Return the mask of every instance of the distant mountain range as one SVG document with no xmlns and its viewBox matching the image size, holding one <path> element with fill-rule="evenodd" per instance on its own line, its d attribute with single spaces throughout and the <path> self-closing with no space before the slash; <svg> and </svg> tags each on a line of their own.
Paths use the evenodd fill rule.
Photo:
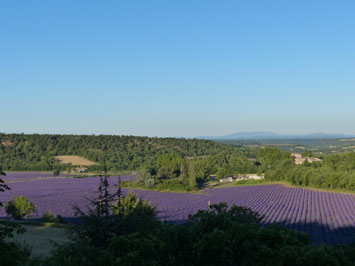
<svg viewBox="0 0 355 266">
<path fill-rule="evenodd" d="M 273 132 L 240 132 L 221 136 L 203 136 L 197 137 L 198 139 L 219 140 L 243 140 L 266 139 L 327 139 L 327 138 L 331 139 L 338 138 L 354 138 L 355 135 L 337 134 L 333 134 L 318 132 L 320 133 L 300 134 L 280 134 Z"/>
</svg>

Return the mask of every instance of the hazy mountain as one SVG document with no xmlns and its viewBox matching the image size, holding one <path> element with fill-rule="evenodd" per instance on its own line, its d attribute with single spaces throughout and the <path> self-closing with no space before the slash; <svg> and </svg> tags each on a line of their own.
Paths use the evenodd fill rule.
<svg viewBox="0 0 355 266">
<path fill-rule="evenodd" d="M 234 133 L 222 136 L 204 136 L 198 137 L 199 139 L 222 140 L 234 140 L 257 139 L 316 139 L 337 138 L 354 138 L 355 136 L 355 135 L 337 134 L 332 134 L 320 132 L 307 134 L 280 134 L 273 132 L 237 132 L 239 133 Z"/>
</svg>

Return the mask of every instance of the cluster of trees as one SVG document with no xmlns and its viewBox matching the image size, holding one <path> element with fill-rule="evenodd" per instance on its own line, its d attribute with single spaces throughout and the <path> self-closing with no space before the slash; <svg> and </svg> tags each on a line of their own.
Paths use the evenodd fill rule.
<svg viewBox="0 0 355 266">
<path fill-rule="evenodd" d="M 138 180 L 134 185 L 142 186 L 146 188 L 154 188 L 160 190 L 194 190 L 202 185 L 209 180 L 210 175 L 216 175 L 218 180 L 227 176 L 251 173 L 265 174 L 265 181 L 286 181 L 292 184 L 297 185 L 329 189 L 340 189 L 355 190 L 355 153 L 349 153 L 333 155 L 327 155 L 323 157 L 323 161 L 310 163 L 307 161 L 300 165 L 296 165 L 294 159 L 289 152 L 282 152 L 277 148 L 267 147 L 258 150 L 256 153 L 249 153 L 243 152 L 230 154 L 226 153 L 219 153 L 214 155 L 204 156 L 200 156 L 192 158 L 183 157 L 175 153 L 165 154 L 158 157 L 156 161 L 150 164 L 145 164 L 137 173 Z M 306 151 L 304 156 L 312 156 L 311 152 Z M 255 156 L 254 160 L 250 160 L 249 156 Z"/>
<path fill-rule="evenodd" d="M 355 190 L 355 153 L 349 153 L 326 155 L 322 157 L 323 162 L 314 162 L 310 163 L 306 160 L 302 165 L 295 165 L 291 156 L 290 153 L 282 152 L 275 148 L 268 148 L 260 150 L 259 159 L 263 166 L 263 170 L 268 180 L 285 181 L 289 182 L 295 185 L 306 186 L 328 189 L 340 189 Z M 270 160 L 266 163 L 261 160 L 265 160 Z M 265 155 L 261 156 L 262 152 Z"/>
<path fill-rule="evenodd" d="M 248 159 L 247 155 L 251 155 L 243 152 L 237 153 L 236 152 L 232 154 L 224 153 L 219 153 L 214 155 L 191 157 L 183 157 L 176 153 L 170 153 L 159 156 L 153 164 L 144 164 L 141 169 L 137 171 L 137 177 L 138 179 L 135 185 L 140 185 L 148 188 L 152 188 L 168 190 L 193 190 L 202 185 L 209 180 L 210 175 L 216 175 L 218 179 L 223 178 L 230 175 L 234 175 L 257 172 L 259 170 L 257 162 Z"/>
<path fill-rule="evenodd" d="M 129 170 L 136 170 L 144 164 L 154 164 L 160 155 L 171 153 L 175 153 L 182 157 L 192 157 L 222 153 L 231 154 L 244 152 L 248 153 L 249 151 L 236 148 L 229 145 L 222 144 L 206 140 L 175 138 L 155 138 L 128 136 L 106 135 L 60 135 L 18 134 L 8 134 L 0 133 L 0 164 L 6 170 L 34 170 L 45 171 L 57 169 L 66 170 L 71 165 L 60 165 L 55 161 L 54 156 L 61 155 L 75 155 L 82 156 L 92 161 L 99 163 L 99 165 L 90 166 L 88 170 L 103 170 L 104 164 L 106 164 L 107 169 L 112 171 Z"/>
</svg>

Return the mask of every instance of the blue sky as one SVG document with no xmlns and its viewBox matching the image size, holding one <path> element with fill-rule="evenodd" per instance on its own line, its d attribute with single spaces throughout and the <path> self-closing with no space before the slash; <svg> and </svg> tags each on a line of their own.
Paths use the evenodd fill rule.
<svg viewBox="0 0 355 266">
<path fill-rule="evenodd" d="M 241 131 L 272 131 L 282 133 L 307 133 L 312 132 L 355 133 L 355 33 L 355 1 L 119 1 L 8 1 L 0 1 L 0 81 L 1 115 L 0 132 L 144 135 L 149 136 L 182 136 L 221 135 Z"/>
</svg>

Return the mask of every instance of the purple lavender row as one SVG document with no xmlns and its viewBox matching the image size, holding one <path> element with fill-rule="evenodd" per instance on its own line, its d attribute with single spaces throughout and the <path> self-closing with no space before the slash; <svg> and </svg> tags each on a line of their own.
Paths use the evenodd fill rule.
<svg viewBox="0 0 355 266">
<path fill-rule="evenodd" d="M 26 181 L 34 179 L 47 178 L 55 178 L 52 172 L 6 172 L 6 176 L 2 176 L 1 178 L 5 181 L 7 182 L 20 181 Z M 57 177 L 64 177 L 68 175 L 62 174 L 61 174 Z"/>
</svg>

